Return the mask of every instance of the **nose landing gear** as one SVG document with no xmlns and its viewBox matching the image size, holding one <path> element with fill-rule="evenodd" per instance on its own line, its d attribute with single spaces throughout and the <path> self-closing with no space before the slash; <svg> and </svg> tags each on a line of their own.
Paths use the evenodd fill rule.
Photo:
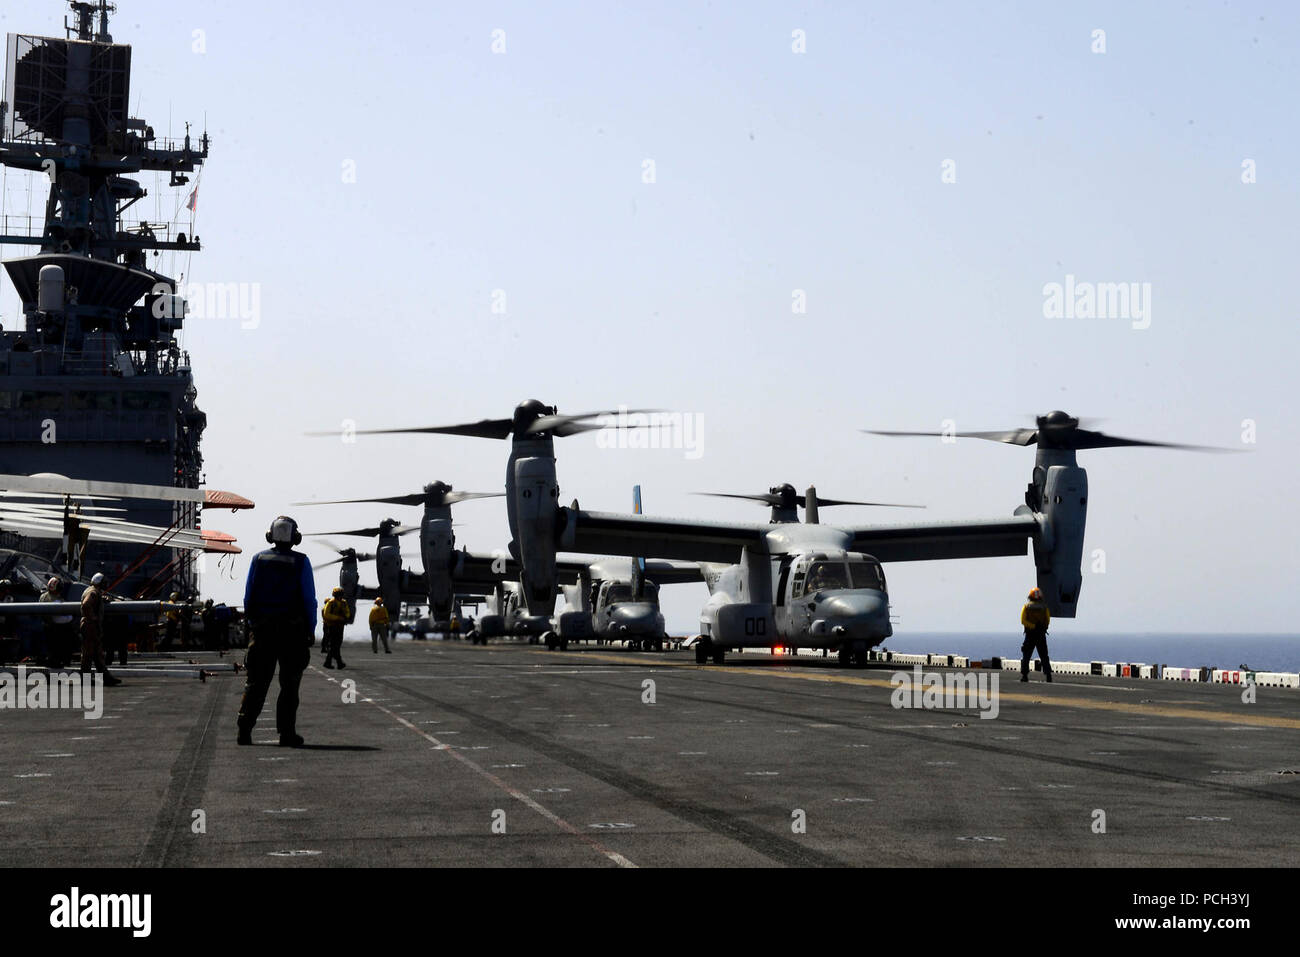
<svg viewBox="0 0 1300 957">
<path fill-rule="evenodd" d="M 864 667 L 868 662 L 870 653 L 866 650 L 856 650 L 845 647 L 840 647 L 838 654 L 838 661 L 840 666 L 845 667 L 853 666 L 860 667 Z"/>
<path fill-rule="evenodd" d="M 715 665 L 724 664 L 726 648 L 722 647 L 715 647 L 709 638 L 700 638 L 694 645 L 696 663 L 703 665 L 711 658 Z"/>
</svg>

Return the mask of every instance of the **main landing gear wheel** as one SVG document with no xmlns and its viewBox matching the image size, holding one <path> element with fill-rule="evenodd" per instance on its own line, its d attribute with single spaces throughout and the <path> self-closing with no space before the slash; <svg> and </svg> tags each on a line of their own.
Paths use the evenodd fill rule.
<svg viewBox="0 0 1300 957">
<path fill-rule="evenodd" d="M 849 666 L 852 661 L 852 653 L 847 649 L 841 648 L 838 653 L 838 662 L 840 666 L 845 667 Z"/>
<path fill-rule="evenodd" d="M 530 635 L 527 642 L 531 645 L 535 645 L 539 643 L 539 639 L 537 635 Z"/>
<path fill-rule="evenodd" d="M 720 647 L 712 649 L 712 660 L 715 665 L 723 665 L 725 658 L 725 649 Z"/>
<path fill-rule="evenodd" d="M 707 663 L 709 655 L 709 649 L 706 643 L 702 640 L 696 642 L 694 646 L 696 664 L 703 665 Z"/>
<path fill-rule="evenodd" d="M 553 632 L 547 631 L 542 637 L 547 650 L 555 650 L 559 644 L 558 636 Z"/>
<path fill-rule="evenodd" d="M 639 639 L 629 639 L 627 642 L 627 648 L 631 651 L 641 651 L 641 643 Z"/>
</svg>

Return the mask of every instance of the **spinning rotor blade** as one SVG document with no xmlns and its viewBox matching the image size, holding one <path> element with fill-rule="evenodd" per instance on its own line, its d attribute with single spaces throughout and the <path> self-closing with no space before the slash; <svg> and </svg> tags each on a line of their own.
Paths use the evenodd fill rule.
<svg viewBox="0 0 1300 957">
<path fill-rule="evenodd" d="M 1073 450 L 1119 447 L 1154 447 L 1213 452 L 1238 451 L 1233 449 L 1109 436 L 1101 432 L 1082 428 L 1080 419 L 1058 410 L 1037 418 L 1035 430 L 1026 428 L 1007 431 L 943 433 L 939 432 L 908 432 L 861 430 L 870 434 L 893 436 L 942 436 L 952 434 L 958 437 L 977 438 L 1022 446 L 1036 445 L 1048 449 Z"/>
<path fill-rule="evenodd" d="M 549 433 L 561 437 L 604 428 L 634 428 L 642 425 L 625 422 L 626 416 L 646 414 L 663 410 L 635 410 L 623 409 L 562 415 L 536 401 L 531 400 L 520 405 L 514 417 L 507 419 L 485 419 L 478 422 L 439 426 L 368 430 L 360 430 L 355 434 L 444 434 L 499 439 L 507 439 L 512 433 L 521 432 L 531 434 Z M 333 431 L 307 433 L 313 436 L 336 436 L 343 433 Z M 603 423 L 588 421 L 605 416 L 615 417 L 616 421 Z"/>
<path fill-rule="evenodd" d="M 291 503 L 292 507 L 338 504 L 380 503 L 402 505 L 417 505 L 423 501 L 423 494 L 418 494 L 378 498 L 369 498 L 346 500 L 331 500 L 295 502 Z"/>
<path fill-rule="evenodd" d="M 1076 429 L 1071 444 L 1065 447 L 1076 449 L 1119 447 L 1154 447 L 1207 452 L 1234 452 L 1239 450 L 1227 448 L 1124 438 L 1081 429 Z"/>
<path fill-rule="evenodd" d="M 753 501 L 762 504 L 772 506 L 780 505 L 782 500 L 781 496 L 774 493 L 748 494 L 729 493 L 695 492 L 696 495 Z"/>
<path fill-rule="evenodd" d="M 359 529 L 321 533 L 310 533 L 304 537 L 318 537 L 329 535 L 364 537 L 378 537 L 383 530 L 379 527 L 372 527 Z M 388 533 L 398 535 L 405 535 L 418 530 L 420 526 L 397 526 Z"/>
<path fill-rule="evenodd" d="M 890 431 L 872 430 L 860 430 L 869 434 L 898 437 L 943 437 L 952 436 L 962 438 L 977 438 L 1022 446 L 1034 444 L 1037 440 L 1037 429 L 1017 429 L 1008 431 L 970 432 L 959 432 L 955 433 L 939 432 Z"/>
<path fill-rule="evenodd" d="M 806 507 L 806 500 L 795 495 L 791 489 L 791 496 L 775 492 L 756 494 L 717 493 L 705 492 L 693 494 L 717 497 L 747 500 L 774 507 L 787 506 Z M 842 500 L 829 499 L 818 496 L 815 503 L 819 506 L 828 506 L 849 505 L 883 507 L 926 508 L 922 505 Z"/>
<path fill-rule="evenodd" d="M 584 432 L 600 430 L 606 428 L 632 428 L 643 427 L 649 423 L 628 423 L 626 417 L 634 415 L 646 415 L 664 410 L 623 410 L 591 412 L 573 415 L 547 415 L 539 418 L 526 430 L 530 433 L 550 432 L 558 437 L 566 437 Z M 593 419 L 598 419 L 606 416 L 615 417 L 615 422 L 583 421 Z"/>
<path fill-rule="evenodd" d="M 444 426 L 359 430 L 354 434 L 448 434 L 487 438 L 506 439 L 513 429 L 513 419 L 485 419 L 475 423 Z M 308 432 L 308 436 L 337 436 L 343 433 L 336 431 Z"/>
<path fill-rule="evenodd" d="M 358 563 L 362 563 L 372 561 L 376 559 L 377 555 L 373 553 L 356 552 L 355 559 Z M 348 559 L 345 555 L 340 558 L 312 566 L 314 570 L 327 567 L 335 564 L 339 564 Z M 408 559 L 417 559 L 422 557 L 418 554 L 402 552 L 400 557 Z"/>
<path fill-rule="evenodd" d="M 439 505 L 450 505 L 469 500 L 493 497 L 504 497 L 504 492 L 460 492 L 448 490 L 444 492 L 421 492 L 388 497 L 291 503 L 295 506 L 338 504 L 382 503 L 387 504 L 415 506 L 426 504 Z"/>
<path fill-rule="evenodd" d="M 345 557 L 341 557 L 336 559 L 313 566 L 313 570 L 317 570 L 337 564 L 341 564 L 348 559 Z M 374 560 L 376 555 L 368 553 L 357 553 L 355 556 L 356 561 L 363 562 Z"/>
<path fill-rule="evenodd" d="M 817 506 L 830 506 L 849 505 L 879 507 L 914 508 L 925 508 L 928 506 L 923 505 L 896 503 L 892 503 L 857 501 L 826 499 L 819 496 L 816 500 Z"/>
<path fill-rule="evenodd" d="M 444 496 L 444 501 L 448 504 L 456 504 L 465 501 L 495 497 L 504 497 L 505 493 L 501 492 L 485 493 L 487 492 L 450 492 Z"/>
</svg>

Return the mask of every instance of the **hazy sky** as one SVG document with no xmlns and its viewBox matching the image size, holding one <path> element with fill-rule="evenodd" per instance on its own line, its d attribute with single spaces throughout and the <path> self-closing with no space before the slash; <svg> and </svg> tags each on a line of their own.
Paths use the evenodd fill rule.
<svg viewBox="0 0 1300 957">
<path fill-rule="evenodd" d="M 602 449 L 590 434 L 559 443 L 561 497 L 598 510 L 626 510 L 638 481 L 649 513 L 760 521 L 760 506 L 692 497 L 692 491 L 758 492 L 785 480 L 828 496 L 925 503 L 931 519 L 1009 515 L 1022 500 L 1033 451 L 974 441 L 890 440 L 858 429 L 1009 429 L 1054 408 L 1106 420 L 1101 428 L 1122 435 L 1249 449 L 1239 456 L 1119 449 L 1082 453 L 1091 495 L 1080 618 L 1053 631 L 1294 631 L 1297 528 L 1295 410 L 1298 331 L 1294 288 L 1300 193 L 1300 15 L 1291 4 L 788 4 L 276 3 L 119 0 L 113 36 L 134 46 L 133 108 L 160 132 L 206 123 L 214 142 L 200 190 L 190 281 L 244 284 L 258 315 L 190 318 L 184 336 L 209 424 L 204 443 L 208 482 L 257 500 L 253 514 L 204 516 L 255 551 L 270 520 L 295 500 L 404 494 L 437 477 L 469 491 L 501 488 L 507 444 L 440 436 L 308 439 L 306 430 L 440 424 L 507 415 L 520 399 L 536 397 L 570 412 L 624 405 L 675 409 L 697 417 L 699 449 Z M 1028 557 L 888 566 L 897 631 L 1016 629 L 1033 568 Z M 1045 286 L 1135 282 L 1143 314 L 1102 318 L 1052 316 Z M 501 502 L 459 505 L 459 543 L 490 551 L 508 538 Z M 63 3 L 22 0 L 0 10 L 0 31 L 62 34 Z M 292 509 L 307 531 L 377 524 L 383 505 Z M 694 631 L 703 585 L 664 590 L 670 626 Z M 242 596 L 244 558 L 220 574 L 210 558 L 207 590 L 226 601 Z M 854 523 L 907 521 L 918 513 L 849 507 L 822 515 Z M 186 195 L 150 183 L 149 214 L 169 218 Z M 5 210 L 25 212 L 28 183 L 9 175 Z M 18 301 L 5 279 L 0 312 L 12 323 Z M 1091 571 L 1095 549 L 1105 551 L 1105 573 Z M 414 523 L 419 509 L 386 509 Z"/>
</svg>

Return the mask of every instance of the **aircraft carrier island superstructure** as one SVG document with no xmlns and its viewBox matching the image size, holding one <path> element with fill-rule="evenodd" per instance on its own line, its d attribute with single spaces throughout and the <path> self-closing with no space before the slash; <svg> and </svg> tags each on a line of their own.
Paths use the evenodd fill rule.
<svg viewBox="0 0 1300 957">
<path fill-rule="evenodd" d="M 0 106 L 0 165 L 49 182 L 43 217 L 4 215 L 0 244 L 37 247 L 36 254 L 4 259 L 4 268 L 21 301 L 21 318 L 0 316 L 0 474 L 54 473 L 72 478 L 196 488 L 202 477 L 201 439 L 205 426 L 189 359 L 176 338 L 187 312 L 177 280 L 156 271 L 161 255 L 199 251 L 199 237 L 175 223 L 124 218 L 150 192 L 133 176 L 150 171 L 175 194 L 175 208 L 194 210 L 196 193 L 190 178 L 208 156 L 208 135 L 171 140 L 156 136 L 152 127 L 129 114 L 131 46 L 114 42 L 108 32 L 109 2 L 73 2 L 66 39 L 9 33 Z M 152 598 L 174 590 L 193 595 L 197 570 L 190 554 L 181 550 L 99 542 L 88 551 L 84 572 L 104 571 L 120 593 Z M 191 530 L 199 524 L 196 505 L 131 499 L 119 503 L 126 521 Z M 68 545 L 62 538 L 31 538 L 0 528 L 0 546 L 51 556 Z"/>
</svg>

